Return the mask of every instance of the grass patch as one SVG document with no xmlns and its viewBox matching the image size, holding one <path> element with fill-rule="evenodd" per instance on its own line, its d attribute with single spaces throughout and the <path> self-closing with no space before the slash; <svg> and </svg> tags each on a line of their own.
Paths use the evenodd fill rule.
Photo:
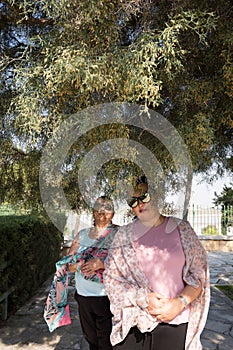
<svg viewBox="0 0 233 350">
<path fill-rule="evenodd" d="M 232 300 L 233 300 L 233 285 L 216 285 L 217 288 L 222 292 L 229 298 Z"/>
</svg>

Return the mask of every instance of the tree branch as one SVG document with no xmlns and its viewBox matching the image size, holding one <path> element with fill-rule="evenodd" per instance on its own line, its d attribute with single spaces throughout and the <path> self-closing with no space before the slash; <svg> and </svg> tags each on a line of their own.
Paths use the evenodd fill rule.
<svg viewBox="0 0 233 350">
<path fill-rule="evenodd" d="M 0 14 L 0 28 L 4 28 L 4 26 L 12 24 L 16 25 L 14 26 L 21 25 L 32 25 L 43 26 L 50 25 L 54 24 L 54 19 L 46 18 L 33 18 L 33 17 L 25 19 L 27 18 L 25 18 L 20 20 L 19 18 L 11 16 L 10 18 L 9 16 Z"/>
</svg>

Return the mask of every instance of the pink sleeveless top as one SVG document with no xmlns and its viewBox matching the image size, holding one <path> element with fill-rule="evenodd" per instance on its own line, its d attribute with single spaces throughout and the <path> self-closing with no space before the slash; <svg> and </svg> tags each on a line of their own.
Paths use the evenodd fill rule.
<svg viewBox="0 0 233 350">
<path fill-rule="evenodd" d="M 182 278 L 182 273 L 185 262 L 185 258 L 180 238 L 179 232 L 177 227 L 172 231 L 166 234 L 166 226 L 168 222 L 168 218 L 165 218 L 164 222 L 158 226 L 150 229 L 142 236 L 135 240 L 134 244 L 138 261 L 148 280 L 153 291 L 163 295 L 168 298 L 176 298 L 181 292 L 185 285 Z M 169 323 L 172 324 L 179 324 L 188 322 L 189 314 L 189 309 L 188 307 Z"/>
</svg>

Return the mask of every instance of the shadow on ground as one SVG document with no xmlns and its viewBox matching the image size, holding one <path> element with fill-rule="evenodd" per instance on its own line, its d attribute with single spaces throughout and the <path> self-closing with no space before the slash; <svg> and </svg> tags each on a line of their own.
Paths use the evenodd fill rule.
<svg viewBox="0 0 233 350">
<path fill-rule="evenodd" d="M 31 350 L 45 350 L 49 349 L 62 350 L 66 349 L 87 350 L 88 347 L 81 330 L 78 314 L 78 307 L 76 302 L 74 301 L 73 296 L 74 292 L 73 287 L 70 287 L 68 300 L 70 305 L 72 324 L 67 326 L 61 327 L 50 333 L 47 325 L 43 317 L 43 310 L 49 290 L 52 278 L 49 278 L 39 289 L 34 297 L 24 306 L 18 310 L 16 314 L 9 318 L 1 328 L 1 336 L 0 349 L 2 350 L 16 348 L 22 349 L 27 348 Z"/>
</svg>

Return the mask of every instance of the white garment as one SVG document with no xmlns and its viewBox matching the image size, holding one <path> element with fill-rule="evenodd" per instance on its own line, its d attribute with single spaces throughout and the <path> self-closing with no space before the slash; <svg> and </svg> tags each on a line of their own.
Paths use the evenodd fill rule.
<svg viewBox="0 0 233 350">
<path fill-rule="evenodd" d="M 106 294 L 105 289 L 103 283 L 99 283 L 94 281 L 86 280 L 78 270 L 75 274 L 75 281 L 76 289 L 78 294 L 84 296 L 105 296 Z M 80 246 L 78 251 L 81 251 L 91 246 L 95 246 L 96 240 L 89 237 L 90 228 L 80 230 L 79 237 Z"/>
</svg>

